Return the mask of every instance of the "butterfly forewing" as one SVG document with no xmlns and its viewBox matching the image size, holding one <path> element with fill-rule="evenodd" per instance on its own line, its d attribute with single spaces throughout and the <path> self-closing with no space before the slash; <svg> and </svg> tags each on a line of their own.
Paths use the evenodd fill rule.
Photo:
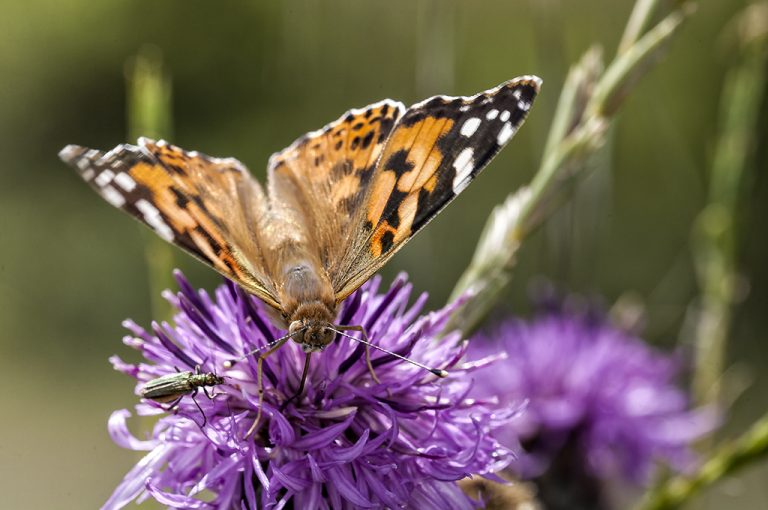
<svg viewBox="0 0 768 510">
<path fill-rule="evenodd" d="M 395 126 L 374 169 L 373 176 L 354 222 L 359 226 L 345 246 L 344 257 L 332 279 L 338 300 L 342 300 L 361 285 L 443 208 L 464 189 L 512 137 L 523 122 L 539 89 L 540 81 L 537 77 L 520 77 L 471 97 L 433 97 L 409 108 Z"/>
<path fill-rule="evenodd" d="M 353 224 L 371 179 L 376 162 L 395 123 L 404 111 L 403 105 L 397 101 L 385 100 L 363 108 L 351 110 L 321 129 L 304 135 L 287 148 L 271 157 L 269 164 L 269 188 L 270 200 L 273 207 L 287 206 L 298 215 L 302 227 L 306 228 L 309 241 L 316 249 L 322 268 L 330 273 L 336 272 L 344 240 L 358 226 Z"/>
<path fill-rule="evenodd" d="M 107 153 L 71 145 L 61 151 L 60 157 L 78 170 L 81 177 L 112 205 L 127 212 L 151 228 L 164 239 L 181 247 L 273 306 L 278 306 L 271 280 L 262 269 L 264 256 L 261 237 L 266 217 L 266 200 L 260 186 L 240 163 L 233 159 L 216 159 L 194 152 L 187 152 L 167 143 L 141 139 L 138 146 L 120 145 Z"/>
</svg>

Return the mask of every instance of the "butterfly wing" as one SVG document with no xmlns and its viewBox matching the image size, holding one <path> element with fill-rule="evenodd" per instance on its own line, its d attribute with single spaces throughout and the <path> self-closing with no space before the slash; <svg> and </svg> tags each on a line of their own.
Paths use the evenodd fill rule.
<svg viewBox="0 0 768 510">
<path fill-rule="evenodd" d="M 302 231 L 294 245 L 299 244 L 307 251 L 303 256 L 311 255 L 327 274 L 331 274 L 341 258 L 343 247 L 356 211 L 360 209 L 367 188 L 370 184 L 376 162 L 395 123 L 405 109 L 400 102 L 385 100 L 363 108 L 351 110 L 323 128 L 300 137 L 292 145 L 271 157 L 268 166 L 270 207 L 293 226 L 293 232 Z"/>
<path fill-rule="evenodd" d="M 162 141 L 158 142 L 141 138 L 138 146 L 123 144 L 106 153 L 74 145 L 67 146 L 60 153 L 61 159 L 75 168 L 83 179 L 112 205 L 130 214 L 151 228 L 162 238 L 179 246 L 274 307 L 279 308 L 276 290 L 265 270 L 263 240 L 259 234 L 265 231 L 268 223 L 267 200 L 259 184 L 239 161 L 231 158 L 224 159 L 212 158 L 196 152 L 188 152 Z"/>
<path fill-rule="evenodd" d="M 471 97 L 456 97 L 436 96 L 410 107 L 398 121 L 387 140 L 353 222 L 354 230 L 343 247 L 342 258 L 331 275 L 332 284 L 338 301 L 344 299 L 374 274 L 398 250 L 465 188 L 512 137 L 524 121 L 540 86 L 540 78 L 524 75 Z"/>
<path fill-rule="evenodd" d="M 107 153 L 69 145 L 60 154 L 104 199 L 142 221 L 163 238 L 178 245 L 274 307 L 280 309 L 280 282 L 285 263 L 306 255 L 321 266 L 339 302 L 353 292 L 464 188 L 521 126 L 541 81 L 534 77 L 521 77 L 472 97 L 434 97 L 405 110 L 400 103 L 388 100 L 348 113 L 319 131 L 307 134 L 270 159 L 268 198 L 246 169 L 235 159 L 216 159 L 164 143 L 141 139 L 138 146 L 121 145 Z"/>
</svg>

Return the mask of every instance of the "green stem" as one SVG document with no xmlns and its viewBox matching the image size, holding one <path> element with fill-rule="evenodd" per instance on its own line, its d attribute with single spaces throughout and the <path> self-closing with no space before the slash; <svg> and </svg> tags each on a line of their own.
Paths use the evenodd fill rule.
<svg viewBox="0 0 768 510">
<path fill-rule="evenodd" d="M 129 138 L 135 140 L 141 136 L 157 139 L 170 136 L 172 119 L 171 110 L 171 80 L 163 66 L 162 54 L 157 47 L 148 46 L 141 49 L 126 67 L 128 98 L 128 126 Z M 151 307 L 153 316 L 159 319 L 170 317 L 171 308 L 161 297 L 162 290 L 173 287 L 172 271 L 174 266 L 173 247 L 142 227 L 142 233 L 144 240 L 144 250 L 148 271 Z"/>
<path fill-rule="evenodd" d="M 570 192 L 576 177 L 585 174 L 586 162 L 605 143 L 607 132 L 619 107 L 638 79 L 652 67 L 659 52 L 664 49 L 692 9 L 692 4 L 687 3 L 669 15 L 640 38 L 640 28 L 646 24 L 656 1 L 638 0 L 625 33 L 624 41 L 632 41 L 603 73 L 599 50 L 591 49 L 569 73 L 560 98 L 546 145 L 541 165 L 528 188 L 525 198 L 517 201 L 515 208 L 509 207 L 512 197 L 494 210 L 487 222 L 472 261 L 452 292 L 451 300 L 471 289 L 475 296 L 454 314 L 447 328 L 460 329 L 465 336 L 471 333 L 497 302 L 511 278 L 511 271 L 518 247 L 564 200 Z"/>
<path fill-rule="evenodd" d="M 617 57 L 608 68 L 597 85 L 586 112 L 586 116 L 610 116 L 614 114 L 625 98 L 629 90 L 641 76 L 647 73 L 648 69 L 655 63 L 655 58 L 661 50 L 665 49 L 671 38 L 678 30 L 683 21 L 695 11 L 695 4 L 685 3 L 677 10 L 671 13 Z M 646 0 L 637 0 L 641 2 Z"/>
<path fill-rule="evenodd" d="M 648 493 L 641 503 L 637 506 L 635 510 L 670 510 L 678 508 L 705 488 L 745 467 L 753 464 L 768 457 L 768 414 L 766 414 L 745 433 L 734 441 L 720 447 L 693 475 L 672 477 Z"/>
<path fill-rule="evenodd" d="M 634 6 L 621 40 L 619 44 L 618 51 L 619 55 L 625 53 L 630 47 L 634 45 L 647 26 L 659 0 L 638 0 Z"/>
<path fill-rule="evenodd" d="M 746 8 L 731 25 L 736 32 L 742 50 L 736 65 L 726 74 L 720 108 L 721 130 L 716 145 L 712 165 L 708 204 L 699 216 L 694 229 L 694 258 L 701 290 L 698 319 L 695 334 L 696 353 L 693 382 L 694 397 L 701 404 L 722 402 L 721 378 L 725 365 L 725 356 L 733 306 L 738 298 L 738 271 L 736 265 L 737 238 L 735 228 L 739 205 L 739 196 L 745 181 L 755 169 L 751 168 L 750 162 L 760 107 L 766 96 L 766 65 L 768 58 L 768 3 L 762 2 Z M 755 20 L 763 19 L 763 25 L 755 25 Z"/>
</svg>

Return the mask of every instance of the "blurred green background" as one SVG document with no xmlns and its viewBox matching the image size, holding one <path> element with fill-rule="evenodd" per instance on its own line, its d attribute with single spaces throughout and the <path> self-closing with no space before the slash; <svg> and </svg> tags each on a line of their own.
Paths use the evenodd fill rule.
<svg viewBox="0 0 768 510">
<path fill-rule="evenodd" d="M 305 132 L 320 127 L 348 110 L 389 96 L 409 104 L 435 94 L 472 94 L 520 74 L 538 74 L 545 84 L 526 126 L 483 176 L 386 267 L 385 278 L 407 270 L 418 291 L 430 291 L 432 307 L 442 305 L 470 258 L 481 228 L 492 207 L 534 174 L 567 68 L 593 43 L 600 43 L 612 57 L 632 4 L 613 0 L 317 1 L 263 2 L 29 0 L 25 2 L 2 1 L 0 26 L 0 377 L 4 382 L 0 428 L 0 491 L 3 508 L 94 508 L 101 504 L 138 457 L 110 443 L 105 423 L 112 410 L 133 405 L 133 381 L 113 371 L 106 358 L 114 352 L 133 360 L 122 340 L 121 321 L 128 316 L 145 325 L 151 320 L 149 287 L 140 226 L 96 196 L 56 155 L 69 142 L 105 149 L 127 140 L 126 69 L 131 58 L 148 45 L 161 55 L 172 78 L 173 131 L 168 139 L 185 148 L 240 159 L 262 180 L 268 156 Z M 703 2 L 673 43 L 663 62 L 645 78 L 623 108 L 601 162 L 609 171 L 598 171 L 579 184 L 575 198 L 522 247 L 514 281 L 498 313 L 526 313 L 529 282 L 543 276 L 573 291 L 602 295 L 608 304 L 627 294 L 640 299 L 646 307 L 646 339 L 667 348 L 680 343 L 689 307 L 698 294 L 691 253 L 691 228 L 705 201 L 723 77 L 734 57 L 722 30 L 745 1 Z M 761 143 L 740 206 L 738 264 L 751 290 L 735 312 L 727 362 L 749 387 L 735 400 L 723 437 L 735 434 L 767 409 L 768 241 L 762 220 L 768 213 L 765 143 Z M 694 508 L 764 508 L 768 503 L 765 464 L 725 481 L 696 500 Z M 197 285 L 213 288 L 221 278 L 177 250 L 174 261 Z M 764 103 L 757 140 L 766 141 L 768 117 Z"/>
</svg>

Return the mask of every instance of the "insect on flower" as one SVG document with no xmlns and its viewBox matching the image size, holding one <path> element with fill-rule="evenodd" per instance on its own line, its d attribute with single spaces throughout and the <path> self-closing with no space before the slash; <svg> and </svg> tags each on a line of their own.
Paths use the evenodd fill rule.
<svg viewBox="0 0 768 510">
<path fill-rule="evenodd" d="M 139 138 L 138 145 L 119 145 L 107 153 L 71 144 L 59 153 L 105 200 L 143 222 L 164 239 L 178 245 L 268 304 L 274 319 L 289 334 L 269 344 L 261 359 L 292 339 L 303 347 L 308 365 L 311 353 L 324 350 L 339 334 L 365 344 L 368 365 L 375 380 L 368 347 L 375 348 L 361 325 L 336 324 L 340 304 L 364 283 L 468 185 L 513 136 L 524 121 L 542 82 L 537 76 L 522 76 L 470 97 L 434 96 L 406 109 L 402 103 L 387 99 L 361 109 L 350 110 L 336 121 L 304 136 L 269 159 L 266 193 L 239 160 L 214 158 L 160 141 Z M 426 368 L 438 377 L 447 375 L 441 368 Z"/>
<path fill-rule="evenodd" d="M 195 399 L 195 395 L 201 387 L 208 399 L 214 398 L 208 392 L 206 387 L 224 384 L 224 379 L 212 372 L 202 373 L 197 365 L 194 372 L 188 371 L 168 374 L 149 381 L 140 390 L 141 397 L 163 404 L 171 403 L 166 410 L 174 409 L 185 395 L 190 395 L 193 401 L 202 415 L 204 420 L 202 426 L 206 426 L 207 418 Z"/>
<path fill-rule="evenodd" d="M 253 435 L 246 434 L 260 408 L 255 356 L 224 373 L 226 384 L 215 387 L 216 399 L 197 399 L 208 420 L 205 430 L 185 417 L 172 414 L 159 419 L 150 430 L 136 438 L 126 422 L 132 413 L 126 409 L 115 411 L 109 421 L 109 433 L 118 445 L 139 452 L 143 457 L 125 477 L 103 508 L 117 510 L 153 498 L 164 508 L 251 509 L 411 508 L 441 510 L 467 510 L 478 507 L 455 484 L 469 474 L 483 476 L 500 471 L 514 461 L 513 451 L 497 442 L 492 433 L 518 419 L 520 406 L 500 408 L 493 400 L 466 398 L 478 369 L 463 363 L 466 346 L 455 331 L 437 339 L 460 302 L 425 313 L 426 293 L 413 297 L 413 287 L 402 273 L 388 288 L 382 288 L 381 277 L 375 276 L 341 306 L 340 323 L 363 324 L 384 348 L 451 371 L 452 377 L 440 380 L 400 360 L 374 351 L 373 363 L 381 383 L 373 385 L 364 360 L 364 346 L 350 342 L 332 342 L 320 356 L 315 355 L 306 382 L 304 398 L 287 402 L 300 383 L 296 368 L 305 357 L 299 345 L 291 342 L 264 359 L 264 377 L 271 390 L 264 393 L 262 424 Z M 178 362 L 190 367 L 219 367 L 236 352 L 245 352 L 285 333 L 268 321 L 268 309 L 229 280 L 211 292 L 195 288 L 177 271 L 179 292 L 165 294 L 175 311 L 172 324 L 153 324 L 149 331 L 130 321 L 124 323 L 129 332 L 125 342 L 145 359 L 132 365 L 113 355 L 112 364 L 119 371 L 144 383 L 158 374 L 173 373 Z M 148 415 L 145 402 L 135 405 L 136 415 Z"/>
</svg>

